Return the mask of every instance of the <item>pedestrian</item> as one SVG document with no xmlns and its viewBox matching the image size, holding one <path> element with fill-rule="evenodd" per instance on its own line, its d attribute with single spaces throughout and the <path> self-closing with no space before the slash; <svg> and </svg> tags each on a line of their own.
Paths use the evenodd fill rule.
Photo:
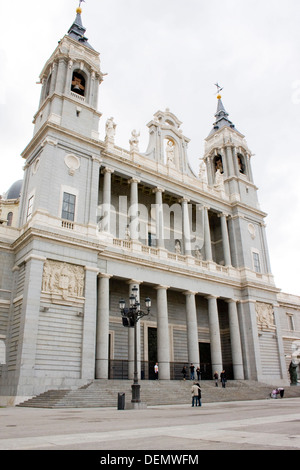
<svg viewBox="0 0 300 470">
<path fill-rule="evenodd" d="M 202 397 L 200 384 L 198 383 L 196 383 L 196 384 L 198 388 L 198 405 L 201 406 L 202 406 L 201 397 Z"/>
<path fill-rule="evenodd" d="M 198 406 L 199 402 L 199 390 L 200 386 L 197 385 L 195 381 L 191 389 L 192 397 L 192 407 L 197 406 Z"/>
<path fill-rule="evenodd" d="M 182 369 L 183 379 L 184 380 L 186 380 L 187 370 L 185 364 Z"/>
<path fill-rule="evenodd" d="M 193 380 L 195 379 L 195 365 L 194 367 L 193 363 L 191 363 L 190 368 L 190 379 Z"/>
<path fill-rule="evenodd" d="M 283 398 L 284 394 L 284 388 L 278 388 L 280 395 L 281 398 Z"/>
<path fill-rule="evenodd" d="M 218 387 L 218 382 L 219 376 L 217 371 L 216 370 L 213 377 L 215 381 L 215 386 Z"/>
<path fill-rule="evenodd" d="M 199 381 L 201 380 L 201 373 L 199 365 L 196 370 L 198 382 Z"/>
<path fill-rule="evenodd" d="M 156 363 L 154 367 L 155 379 L 158 380 L 158 363 Z"/>
<path fill-rule="evenodd" d="M 223 369 L 220 375 L 221 383 L 222 383 L 222 387 L 225 388 L 226 386 L 226 382 L 227 382 L 225 370 Z"/>
</svg>

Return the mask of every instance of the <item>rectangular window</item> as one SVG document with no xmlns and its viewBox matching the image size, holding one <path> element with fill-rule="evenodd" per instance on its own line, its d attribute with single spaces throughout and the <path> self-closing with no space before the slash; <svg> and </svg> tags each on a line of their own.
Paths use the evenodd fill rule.
<svg viewBox="0 0 300 470">
<path fill-rule="evenodd" d="M 33 207 L 34 196 L 31 196 L 28 201 L 27 212 L 26 221 L 27 221 L 32 217 Z"/>
<path fill-rule="evenodd" d="M 255 272 L 260 273 L 261 271 L 260 262 L 259 253 L 255 252 L 253 252 L 253 263 Z"/>
<path fill-rule="evenodd" d="M 153 234 L 149 232 L 148 235 L 148 246 L 151 247 L 156 247 L 156 236 Z"/>
<path fill-rule="evenodd" d="M 291 331 L 295 331 L 295 329 L 294 318 L 292 314 L 287 314 L 288 322 L 289 330 Z"/>
<path fill-rule="evenodd" d="M 75 209 L 76 197 L 75 195 L 64 192 L 63 195 L 62 215 L 62 218 L 66 220 L 73 221 L 74 221 L 75 213 Z"/>
</svg>

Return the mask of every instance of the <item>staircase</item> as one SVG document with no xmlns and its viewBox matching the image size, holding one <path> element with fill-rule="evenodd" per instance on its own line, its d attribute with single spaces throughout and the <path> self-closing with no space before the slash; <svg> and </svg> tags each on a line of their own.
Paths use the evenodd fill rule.
<svg viewBox="0 0 300 470">
<path fill-rule="evenodd" d="M 50 390 L 42 394 L 17 405 L 21 407 L 52 408 L 80 408 L 117 407 L 118 401 L 118 393 L 125 393 L 125 403 L 131 402 L 131 389 L 132 381 L 126 380 L 94 380 L 94 381 L 76 390 Z M 222 388 L 220 383 L 216 388 L 214 381 L 201 381 L 202 399 L 203 403 L 218 402 L 252 400 L 256 400 L 269 398 L 272 386 L 254 381 L 236 381 L 227 381 L 226 388 Z M 149 381 L 143 380 L 139 382 L 141 386 L 141 401 L 146 403 L 148 406 L 163 405 L 186 404 L 191 403 L 191 391 L 192 381 L 154 381 Z M 284 398 L 300 397 L 300 387 L 285 387 Z"/>
</svg>

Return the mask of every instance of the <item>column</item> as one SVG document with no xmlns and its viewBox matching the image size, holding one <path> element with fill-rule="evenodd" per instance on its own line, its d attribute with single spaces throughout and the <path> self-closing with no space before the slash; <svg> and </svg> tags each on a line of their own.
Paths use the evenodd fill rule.
<svg viewBox="0 0 300 470">
<path fill-rule="evenodd" d="M 128 378 L 133 380 L 134 376 L 134 328 L 128 328 Z M 140 343 L 141 345 L 140 336 L 140 321 L 138 321 L 136 325 L 137 333 L 137 362 L 138 378 L 141 379 L 141 348 Z M 135 285 L 138 288 L 137 299 L 140 303 L 140 287 L 141 281 L 131 280 L 126 283 L 129 285 L 129 297 L 132 293 L 132 289 Z"/>
<path fill-rule="evenodd" d="M 83 321 L 82 355 L 81 372 L 81 378 L 87 380 L 91 380 L 95 378 L 96 342 L 96 337 L 95 333 L 96 329 L 97 313 L 97 277 L 99 270 L 93 266 L 85 266 L 85 301 Z"/>
<path fill-rule="evenodd" d="M 164 380 L 170 380 L 170 357 L 169 336 L 168 313 L 167 292 L 168 286 L 156 286 L 157 294 L 157 350 L 159 370 L 159 379 Z"/>
<path fill-rule="evenodd" d="M 222 214 L 218 214 L 221 220 L 221 229 L 223 246 L 224 260 L 225 266 L 231 266 L 231 259 L 230 248 L 228 232 L 227 221 L 227 214 L 223 213 Z"/>
<path fill-rule="evenodd" d="M 129 216 L 129 220 L 130 238 L 133 240 L 139 240 L 139 228 L 138 205 L 138 186 L 139 180 L 135 178 L 133 178 L 129 180 L 130 185 L 130 201 Z"/>
<path fill-rule="evenodd" d="M 235 174 L 235 170 L 233 160 L 232 148 L 231 147 L 227 145 L 225 148 L 228 165 L 228 173 L 227 177 L 231 177 L 232 176 Z"/>
<path fill-rule="evenodd" d="M 183 234 L 184 254 L 187 255 L 191 255 L 191 239 L 190 222 L 189 217 L 188 204 L 189 200 L 187 198 L 183 198 L 178 202 L 181 202 L 182 208 L 183 229 Z"/>
<path fill-rule="evenodd" d="M 90 189 L 89 212 L 89 220 L 87 221 L 89 224 L 96 225 L 97 221 L 96 222 L 97 211 L 98 199 L 99 177 L 100 166 L 102 161 L 100 157 L 96 156 L 92 156 L 91 180 L 90 185 Z"/>
<path fill-rule="evenodd" d="M 108 168 L 104 168 L 103 171 L 104 176 L 103 191 L 102 214 L 101 226 L 101 231 L 105 232 L 110 233 L 110 222 L 111 200 L 111 176 L 114 171 L 113 170 Z"/>
<path fill-rule="evenodd" d="M 229 323 L 230 333 L 231 347 L 233 367 L 234 379 L 237 380 L 244 380 L 243 360 L 242 355 L 241 341 L 239 325 L 237 307 L 237 302 L 233 299 L 227 300 L 228 305 Z"/>
<path fill-rule="evenodd" d="M 155 194 L 156 214 L 156 244 L 157 248 L 164 248 L 164 226 L 163 209 L 162 194 L 164 190 L 160 188 L 156 188 L 152 190 Z"/>
<path fill-rule="evenodd" d="M 216 370 L 219 374 L 223 368 L 221 345 L 220 333 L 218 312 L 217 301 L 217 297 L 213 296 L 208 296 L 208 314 L 209 320 L 210 340 L 211 352 L 212 372 L 213 374 Z"/>
<path fill-rule="evenodd" d="M 112 276 L 108 274 L 102 273 L 98 275 L 98 299 L 97 316 L 96 339 L 96 379 L 108 379 L 109 348 L 109 281 Z"/>
<path fill-rule="evenodd" d="M 187 332 L 188 359 L 189 363 L 193 363 L 196 367 L 200 365 L 199 356 L 199 350 L 198 331 L 197 318 L 195 292 L 188 291 L 183 293 L 186 297 L 186 310 Z"/>
<path fill-rule="evenodd" d="M 204 241 L 205 255 L 205 259 L 208 261 L 212 261 L 212 256 L 211 239 L 209 222 L 208 211 L 209 207 L 205 206 L 204 207 Z"/>
</svg>

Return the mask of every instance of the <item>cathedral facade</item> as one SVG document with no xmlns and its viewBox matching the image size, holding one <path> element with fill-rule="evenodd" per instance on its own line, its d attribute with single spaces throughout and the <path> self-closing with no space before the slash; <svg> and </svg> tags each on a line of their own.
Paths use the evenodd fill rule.
<svg viewBox="0 0 300 470">
<path fill-rule="evenodd" d="M 133 129 L 128 150 L 115 145 L 116 124 L 113 118 L 107 120 L 104 138 L 99 135 L 98 94 L 103 77 L 99 55 L 88 42 L 79 7 L 75 21 L 41 71 L 41 96 L 34 122 L 34 135 L 22 154 L 25 163 L 22 187 L 18 207 L 18 225 L 9 224 L 6 213 L 0 228 L 0 404 L 14 404 L 50 389 L 75 388 L 97 379 L 133 378 L 134 369 L 134 329 L 124 326 L 119 303 L 134 293 L 146 313 L 145 300 L 151 298 L 151 309 L 136 325 L 136 347 L 139 379 L 152 379 L 154 363 L 158 363 L 160 380 L 180 380 L 182 367 L 192 364 L 200 367 L 202 379 L 212 380 L 213 373 L 225 369 L 228 378 L 235 380 L 256 380 L 280 385 L 289 383 L 289 365 L 300 341 L 300 298 L 282 293 L 275 285 L 271 272 L 264 222 L 266 215 L 260 208 L 251 170 L 252 155 L 244 136 L 230 120 L 219 94 L 213 128 L 205 141 L 205 150 L 197 176 L 190 167 L 187 152 L 189 140 L 183 133 L 180 120 L 168 109 L 156 112 L 148 124 L 149 143 L 145 153 L 139 149 L 139 134 Z M 0 208 L 8 203 L 0 200 Z"/>
</svg>

